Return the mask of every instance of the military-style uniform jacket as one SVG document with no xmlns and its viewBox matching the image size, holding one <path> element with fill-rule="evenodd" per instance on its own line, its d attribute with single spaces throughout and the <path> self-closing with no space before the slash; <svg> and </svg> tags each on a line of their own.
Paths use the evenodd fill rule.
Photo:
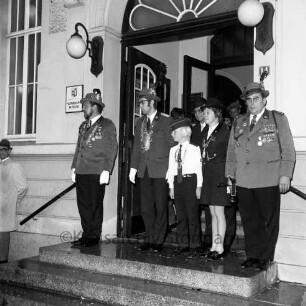
<svg viewBox="0 0 306 306">
<path fill-rule="evenodd" d="M 170 127 L 170 119 L 159 112 L 157 112 L 152 123 L 149 131 L 146 131 L 145 125 L 146 127 L 147 116 L 142 116 L 138 121 L 136 125 L 133 148 L 131 158 L 131 163 L 129 167 L 137 169 L 137 176 L 143 179 L 146 169 L 150 178 L 165 178 L 168 167 L 169 153 L 170 149 L 175 143 L 172 138 Z"/>
<path fill-rule="evenodd" d="M 261 117 L 256 124 L 251 132 L 249 131 L 250 119 L 249 113 L 237 119 L 234 123 L 231 133 L 228 147 L 226 169 L 226 176 L 230 176 L 236 178 L 238 186 L 246 188 L 258 188 L 276 186 L 279 184 L 279 180 L 281 176 L 285 176 L 292 178 L 295 160 L 295 152 L 293 140 L 287 118 L 283 113 L 272 111 L 266 109 Z"/>
<path fill-rule="evenodd" d="M 76 174 L 101 174 L 103 170 L 111 172 L 113 167 L 117 152 L 117 142 L 116 129 L 114 124 L 112 121 L 101 116 L 91 127 L 87 128 L 87 121 L 84 121 L 80 126 L 79 131 L 79 135 L 72 166 L 75 170 Z"/>
<path fill-rule="evenodd" d="M 204 128 L 205 132 L 202 146 L 202 160 L 203 182 L 202 194 L 201 196 L 200 203 L 204 204 L 217 205 L 225 206 L 229 204 L 227 195 L 226 188 L 217 186 L 221 183 L 226 184 L 225 168 L 227 149 L 230 132 L 227 127 L 224 123 L 219 123 L 218 125 L 207 139 L 208 129 Z"/>
</svg>

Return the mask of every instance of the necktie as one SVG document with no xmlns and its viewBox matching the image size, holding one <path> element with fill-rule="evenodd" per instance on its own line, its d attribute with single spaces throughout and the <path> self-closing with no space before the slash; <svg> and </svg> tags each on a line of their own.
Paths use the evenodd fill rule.
<svg viewBox="0 0 306 306">
<path fill-rule="evenodd" d="M 249 126 L 250 129 L 250 133 L 254 127 L 256 123 L 256 119 L 257 115 L 253 115 L 253 117 L 251 121 L 250 128 Z"/>
<path fill-rule="evenodd" d="M 89 129 L 91 126 L 91 121 L 90 119 L 87 123 L 86 128 L 87 129 Z"/>
<path fill-rule="evenodd" d="M 182 145 L 180 145 L 178 153 L 177 162 L 178 160 L 178 172 L 177 181 L 179 185 L 182 181 L 182 156 L 181 158 L 182 150 Z"/>
<path fill-rule="evenodd" d="M 148 116 L 147 121 L 147 130 L 150 130 L 151 122 L 150 124 L 150 119 Z"/>
</svg>

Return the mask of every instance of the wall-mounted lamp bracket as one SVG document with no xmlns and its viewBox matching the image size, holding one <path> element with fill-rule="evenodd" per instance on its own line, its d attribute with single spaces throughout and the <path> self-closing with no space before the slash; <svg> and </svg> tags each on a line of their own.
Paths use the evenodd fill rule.
<svg viewBox="0 0 306 306">
<path fill-rule="evenodd" d="M 104 42 L 102 36 L 95 36 L 90 42 L 88 32 L 85 26 L 81 23 L 75 23 L 75 32 L 68 41 L 66 47 L 69 55 L 75 58 L 80 58 L 84 56 L 87 49 L 89 53 L 89 57 L 92 59 L 90 71 L 97 77 L 103 70 L 103 66 L 102 62 Z M 86 34 L 86 48 L 85 50 L 84 42 L 82 37 L 79 33 L 78 27 L 82 27 Z"/>
</svg>

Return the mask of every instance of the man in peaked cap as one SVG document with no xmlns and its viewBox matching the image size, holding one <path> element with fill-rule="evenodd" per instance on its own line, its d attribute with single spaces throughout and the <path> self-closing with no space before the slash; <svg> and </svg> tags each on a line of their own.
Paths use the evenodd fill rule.
<svg viewBox="0 0 306 306">
<path fill-rule="evenodd" d="M 25 196 L 28 188 L 25 174 L 21 166 L 10 158 L 10 156 L 12 149 L 9 140 L 3 138 L 0 142 L 0 213 L 0 264 L 7 262 L 9 252 L 10 232 L 17 230 L 16 213 L 17 206 Z"/>
<path fill-rule="evenodd" d="M 275 248 L 278 236 L 280 209 L 280 193 L 285 193 L 289 190 L 295 162 L 295 152 L 293 140 L 287 118 L 283 113 L 267 110 L 266 105 L 269 91 L 265 90 L 262 84 L 252 82 L 247 85 L 241 97 L 246 101 L 249 113 L 239 118 L 234 122 L 229 141 L 226 168 L 226 176 L 236 180 L 239 206 L 245 237 L 245 247 L 247 259 L 242 264 L 243 269 L 252 267 L 259 270 L 266 270 L 270 263 L 274 258 Z"/>
<path fill-rule="evenodd" d="M 72 181 L 76 183 L 77 201 L 83 232 L 82 237 L 72 243 L 75 246 L 82 246 L 87 247 L 99 244 L 101 235 L 103 216 L 103 202 L 105 191 L 105 185 L 109 183 L 109 177 L 113 167 L 117 151 L 117 142 L 116 129 L 114 123 L 109 119 L 102 117 L 102 111 L 105 105 L 102 101 L 100 90 L 95 89 L 93 93 L 89 93 L 81 100 L 84 116 L 86 120 L 80 125 L 78 139 L 74 157 L 72 164 Z"/>
<path fill-rule="evenodd" d="M 142 89 L 139 95 L 139 103 L 143 116 L 137 122 L 135 132 L 133 148 L 131 157 L 129 178 L 132 183 L 135 183 L 136 173 L 139 179 L 141 207 L 141 214 L 145 225 L 146 233 L 146 242 L 140 246 L 139 250 L 148 250 L 152 249 L 156 252 L 160 252 L 165 238 L 167 227 L 168 192 L 167 184 L 165 179 L 168 166 L 169 151 L 174 142 L 171 136 L 170 125 L 170 119 L 157 111 L 157 104 L 160 100 L 154 89 Z"/>
</svg>

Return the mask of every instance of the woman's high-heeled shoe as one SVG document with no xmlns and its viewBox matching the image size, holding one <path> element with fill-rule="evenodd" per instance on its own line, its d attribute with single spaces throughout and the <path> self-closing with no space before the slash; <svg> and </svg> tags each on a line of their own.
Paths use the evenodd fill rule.
<svg viewBox="0 0 306 306">
<path fill-rule="evenodd" d="M 220 253 L 216 252 L 218 251 L 213 251 L 213 253 L 212 251 L 208 257 L 208 259 L 213 260 L 220 260 L 224 258 L 224 252 Z"/>
</svg>

